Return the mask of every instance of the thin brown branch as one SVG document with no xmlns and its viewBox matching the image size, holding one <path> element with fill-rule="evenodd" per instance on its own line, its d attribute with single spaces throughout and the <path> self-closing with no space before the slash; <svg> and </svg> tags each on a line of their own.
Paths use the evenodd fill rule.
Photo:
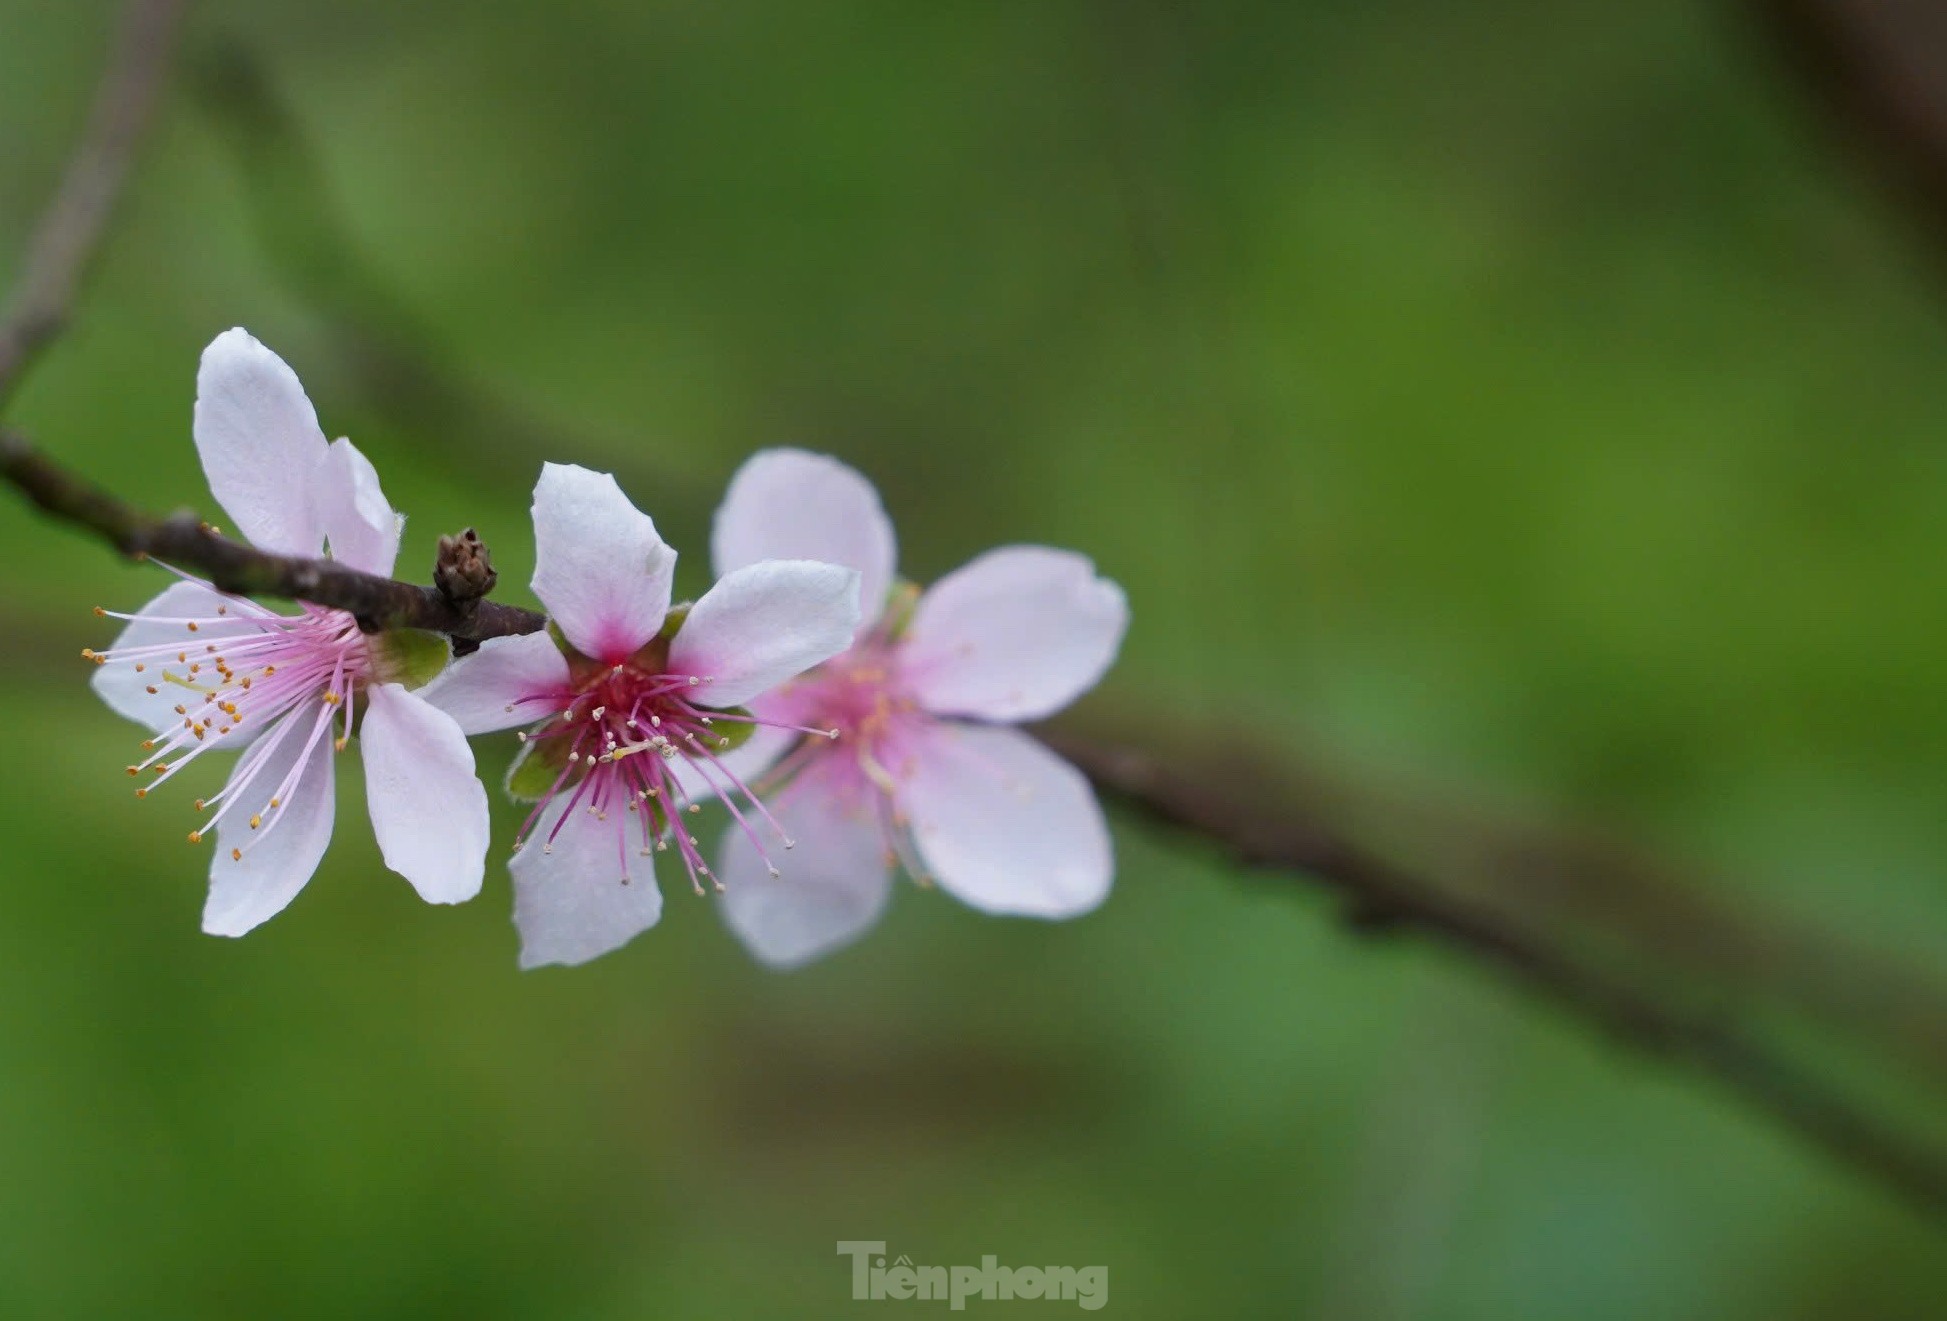
<svg viewBox="0 0 1947 1321">
<path fill-rule="evenodd" d="M 275 555 L 230 539 L 188 513 L 159 518 L 138 510 L 60 468 L 16 434 L 0 428 L 0 475 L 48 514 L 93 532 L 127 556 L 158 559 L 206 578 L 218 589 L 238 595 L 293 599 L 349 611 L 368 629 L 420 628 L 469 641 L 537 631 L 546 625 L 543 617 L 531 611 L 481 599 L 481 592 L 459 595 L 361 572 L 330 560 Z M 471 543 L 484 558 L 485 550 L 474 537 Z"/>
<path fill-rule="evenodd" d="M 28 366 L 62 332 L 80 282 L 97 252 L 139 148 L 159 102 L 184 0 L 135 0 L 125 10 L 82 142 L 72 157 L 58 191 L 31 240 L 21 279 L 0 317 L 0 408 L 5 406 Z"/>
<path fill-rule="evenodd" d="M 465 641 L 539 630 L 545 620 L 531 612 L 483 600 L 495 581 L 488 555 L 471 530 L 458 539 L 442 539 L 435 587 L 423 587 L 352 570 L 335 562 L 272 555 L 228 539 L 189 513 L 157 518 L 122 501 L 53 463 L 16 432 L 0 429 L 0 473 L 44 511 L 93 532 L 130 557 L 159 559 L 200 574 L 226 592 L 289 598 L 349 610 L 368 628 L 425 628 Z M 30 243 L 19 285 L 0 317 L 0 405 L 4 405 L 31 363 L 64 329 L 81 282 L 92 264 L 160 98 L 184 5 L 182 0 L 132 0 L 122 19 L 86 130 Z"/>
</svg>

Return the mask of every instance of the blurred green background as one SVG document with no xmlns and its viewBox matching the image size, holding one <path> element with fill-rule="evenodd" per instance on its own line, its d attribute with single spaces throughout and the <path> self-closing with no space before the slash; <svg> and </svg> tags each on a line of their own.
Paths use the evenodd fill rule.
<svg viewBox="0 0 1947 1321">
<path fill-rule="evenodd" d="M 196 353 L 219 329 L 244 323 L 298 368 L 330 433 L 353 435 L 411 518 L 402 573 L 430 560 L 436 534 L 473 523 L 496 550 L 508 599 L 527 601 L 526 491 L 542 458 L 623 468 L 700 585 L 715 493 L 749 449 L 790 442 L 837 452 L 880 481 L 913 576 L 932 577 L 1001 540 L 1081 547 L 1129 588 L 1136 622 L 1100 702 L 1216 743 L 1241 726 L 1388 792 L 1599 822 L 1720 876 L 1721 896 L 1923 967 L 1946 953 L 1947 300 L 1911 223 L 1851 169 L 1819 112 L 1732 7 L 1705 3 L 841 3 L 227 3 L 197 9 L 169 113 L 75 328 L 35 375 L 11 417 L 53 453 L 152 506 L 208 505 L 188 436 Z M 852 1315 L 839 1239 L 883 1239 L 922 1263 L 1106 1264 L 1113 1315 L 1425 1318 L 1938 1318 L 1947 1290 L 1939 1228 L 1709 1084 L 1635 1055 L 1441 951 L 1351 936 L 1319 900 L 1234 878 L 1199 850 L 1124 823 L 1117 893 L 1099 914 L 1064 926 L 988 920 L 908 886 L 868 942 L 796 976 L 763 972 L 678 884 L 661 927 L 589 968 L 518 975 L 504 870 L 464 909 L 432 910 L 380 866 L 350 773 L 328 864 L 289 912 L 240 943 L 197 933 L 207 856 L 183 844 L 194 787 L 133 803 L 121 769 L 136 733 L 90 700 L 77 650 L 107 637 L 90 605 L 134 608 L 160 581 L 5 502 L 0 715 L 12 741 L 0 868 L 0 1311 L 9 1316 L 730 1317 Z M 4 280 L 81 124 L 112 8 L 0 0 L 0 280 Z M 250 202 L 249 163 L 205 85 L 242 51 L 298 123 L 370 273 L 296 265 Z M 415 320 L 410 336 L 540 433 L 530 455 L 397 407 L 341 349 L 332 298 L 371 308 L 377 285 Z"/>
</svg>

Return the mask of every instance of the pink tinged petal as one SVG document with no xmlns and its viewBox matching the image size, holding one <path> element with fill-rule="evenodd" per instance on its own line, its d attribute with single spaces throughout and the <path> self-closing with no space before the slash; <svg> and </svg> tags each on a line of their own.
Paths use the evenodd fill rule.
<svg viewBox="0 0 1947 1321">
<path fill-rule="evenodd" d="M 570 808 L 568 795 L 562 795 L 547 810 L 509 865 L 515 884 L 515 922 L 521 937 L 520 967 L 527 969 L 552 964 L 579 965 L 622 946 L 658 921 L 663 905 L 650 858 L 642 856 L 640 829 L 636 815 L 623 813 L 600 821 L 581 806 Z"/>
<path fill-rule="evenodd" d="M 942 724 L 915 751 L 902 796 L 920 856 L 942 889 L 983 912 L 1053 918 L 1073 917 L 1097 906 L 1109 891 L 1113 870 L 1112 848 L 1104 819 L 1090 786 L 1078 771 L 1028 735 L 1006 727 Z"/>
<path fill-rule="evenodd" d="M 211 935 L 241 936 L 283 910 L 312 877 L 329 843 L 336 806 L 329 736 L 309 741 L 315 719 L 313 711 L 303 708 L 263 736 L 282 739 L 256 769 L 242 800 L 217 826 L 209 892 L 203 915 L 203 930 Z M 267 805 L 302 756 L 301 775 L 274 810 Z M 231 772 L 232 783 L 254 763 L 248 749 Z M 261 814 L 264 824 L 254 831 L 247 825 L 252 814 Z M 241 860 L 232 858 L 232 849 L 241 850 Z"/>
<path fill-rule="evenodd" d="M 367 690 L 368 706 L 359 729 L 371 821 L 387 867 L 405 877 L 428 903 L 459 903 L 474 897 L 481 889 L 489 831 L 488 803 L 466 738 L 452 718 L 398 684 L 381 684 Z"/>
<path fill-rule="evenodd" d="M 659 536 L 651 519 L 631 504 L 611 475 L 575 466 L 548 463 L 535 489 L 532 508 L 536 546 L 536 567 L 530 584 L 570 643 L 585 655 L 609 662 L 621 662 L 654 637 L 667 614 L 677 555 Z"/>
<path fill-rule="evenodd" d="M 869 628 L 880 616 L 896 570 L 896 535 L 873 486 L 862 474 L 833 458 L 796 449 L 770 449 L 754 454 L 737 471 L 715 516 L 712 544 L 714 571 L 719 576 L 768 559 L 821 561 L 855 569 L 860 573 L 861 628 Z"/>
<path fill-rule="evenodd" d="M 324 536 L 314 506 L 314 486 L 326 455 L 326 443 L 312 406 L 294 372 L 276 355 L 239 327 L 221 334 L 204 352 L 199 369 L 193 431 L 210 489 L 239 532 L 256 546 L 279 553 L 316 556 Z"/>
<path fill-rule="evenodd" d="M 354 569 L 385 576 L 392 574 L 404 520 L 387 502 L 372 463 L 346 438 L 331 443 L 321 467 L 315 496 L 320 524 L 332 557 Z"/>
<path fill-rule="evenodd" d="M 476 735 L 534 723 L 566 705 L 570 679 L 568 663 L 548 633 L 486 639 L 475 653 L 454 660 L 417 695 L 454 718 L 463 734 Z"/>
<path fill-rule="evenodd" d="M 1114 659 L 1129 620 L 1126 599 L 1119 585 L 1098 576 L 1085 556 L 1044 547 L 1016 546 L 993 549 L 935 583 L 919 600 L 903 652 L 905 668 L 922 705 L 934 713 L 1010 722 L 1038 719 L 1058 711 L 1094 686 Z"/>
<path fill-rule="evenodd" d="M 854 810 L 812 778 L 803 776 L 771 810 L 797 847 L 787 852 L 755 817 L 751 819 L 770 862 L 742 830 L 731 828 L 719 848 L 718 872 L 725 889 L 718 901 L 727 924 L 757 959 L 780 970 L 799 966 L 855 941 L 879 919 L 891 892 L 891 870 L 877 821 Z"/>
<path fill-rule="evenodd" d="M 237 606 L 201 584 L 180 581 L 165 589 L 138 611 L 113 644 L 117 650 L 174 644 L 203 653 L 206 644 L 256 634 L 257 629 L 234 618 Z M 164 669 L 181 676 L 186 667 L 170 658 L 146 661 L 144 670 L 137 672 L 133 663 L 122 661 L 96 667 L 90 686 L 114 711 L 158 733 L 179 727 L 183 718 L 174 708 L 192 699 L 201 702 L 201 695 L 160 678 Z M 199 629 L 192 634 L 181 620 L 198 619 Z M 218 616 L 219 606 L 233 611 L 231 618 Z"/>
<path fill-rule="evenodd" d="M 806 561 L 767 561 L 729 572 L 694 606 L 670 644 L 669 665 L 671 673 L 707 677 L 690 695 L 697 704 L 719 708 L 741 705 L 849 647 L 859 622 L 858 571 L 840 566 Z"/>
</svg>

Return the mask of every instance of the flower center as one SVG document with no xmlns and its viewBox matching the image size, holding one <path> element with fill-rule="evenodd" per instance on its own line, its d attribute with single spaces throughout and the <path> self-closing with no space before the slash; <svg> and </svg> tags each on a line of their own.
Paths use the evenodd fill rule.
<svg viewBox="0 0 1947 1321">
<path fill-rule="evenodd" d="M 145 759 L 126 768 L 131 777 L 154 777 L 135 791 L 140 799 L 212 748 L 250 742 L 241 762 L 220 793 L 194 803 L 198 812 L 215 809 L 209 822 L 187 836 L 193 844 L 243 803 L 259 804 L 249 817 L 252 839 L 231 852 L 236 860 L 276 825 L 310 754 L 338 718 L 344 721 L 333 747 L 342 752 L 349 734 L 354 695 L 372 668 L 367 642 L 350 613 L 307 605 L 295 617 L 277 614 L 244 598 L 220 596 L 212 613 L 176 616 L 130 615 L 97 608 L 95 614 L 153 628 L 157 639 L 81 654 L 99 666 L 128 666 L 155 705 L 156 735 L 142 742 Z M 263 770 L 295 738 L 304 744 L 277 783 L 264 793 Z"/>
<path fill-rule="evenodd" d="M 718 799 L 771 863 L 751 818 L 754 813 L 787 850 L 795 845 L 744 781 L 721 760 L 750 727 L 780 723 L 738 710 L 718 710 L 697 704 L 713 680 L 706 676 L 651 671 L 629 662 L 600 667 L 584 666 L 558 712 L 520 735 L 538 771 L 528 782 L 540 799 L 517 835 L 516 851 L 526 845 L 545 808 L 566 794 L 566 803 L 541 845 L 548 852 L 569 818 L 578 812 L 615 825 L 618 857 L 627 884 L 627 848 L 634 847 L 641 856 L 668 850 L 672 839 L 696 893 L 703 894 L 705 877 L 719 890 L 685 818 L 701 811 L 701 798 Z M 803 731 L 835 738 L 832 731 Z"/>
<path fill-rule="evenodd" d="M 900 800 L 900 788 L 911 775 L 914 743 L 929 722 L 904 676 L 896 644 L 870 638 L 830 662 L 780 688 L 764 710 L 782 724 L 828 729 L 844 736 L 840 749 L 819 738 L 803 740 L 761 780 L 776 802 L 788 796 L 806 772 L 816 767 L 821 785 L 844 811 L 876 821 L 887 860 L 902 864 L 915 879 L 925 880 L 925 871 L 908 845 L 908 819 Z"/>
</svg>

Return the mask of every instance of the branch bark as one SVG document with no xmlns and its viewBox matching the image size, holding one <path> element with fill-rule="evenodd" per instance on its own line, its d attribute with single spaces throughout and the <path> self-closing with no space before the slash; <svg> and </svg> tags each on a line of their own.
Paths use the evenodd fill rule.
<svg viewBox="0 0 1947 1321">
<path fill-rule="evenodd" d="M 540 631 L 546 619 L 535 612 L 482 599 L 480 593 L 456 594 L 357 571 L 331 560 L 275 555 L 232 540 L 188 512 L 160 518 L 142 512 L 60 468 L 15 432 L 0 429 L 0 474 L 45 512 L 94 533 L 131 558 L 154 558 L 205 577 L 220 590 L 242 596 L 266 596 L 306 602 L 350 611 L 367 630 L 410 628 L 430 630 L 467 641 Z"/>
</svg>

